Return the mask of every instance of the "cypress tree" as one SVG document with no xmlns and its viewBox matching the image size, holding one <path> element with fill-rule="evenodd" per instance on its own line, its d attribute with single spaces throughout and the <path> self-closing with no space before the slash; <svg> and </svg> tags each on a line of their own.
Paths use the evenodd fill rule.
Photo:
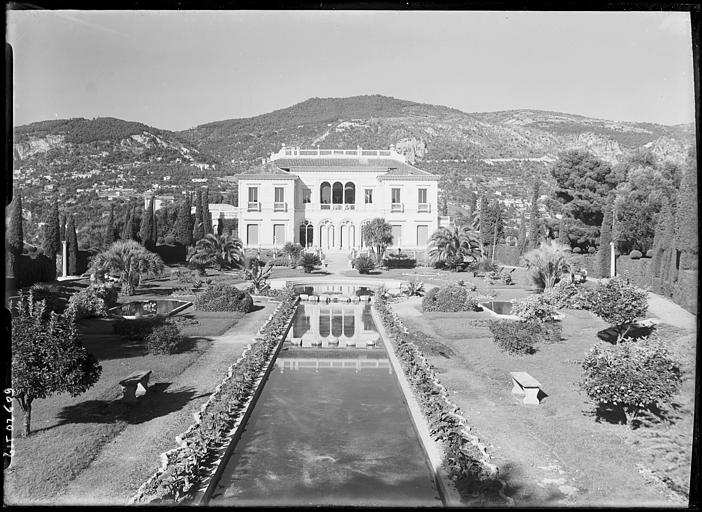
<svg viewBox="0 0 702 512">
<path fill-rule="evenodd" d="M 78 244 L 76 231 L 74 217 L 73 215 L 68 215 L 66 230 L 66 235 L 68 259 L 68 275 L 78 275 Z"/>
<path fill-rule="evenodd" d="M 534 184 L 532 192 L 532 198 L 529 231 L 529 248 L 532 249 L 538 247 L 538 224 L 539 218 L 538 203 L 539 189 L 540 185 L 537 180 Z"/>
<path fill-rule="evenodd" d="M 689 162 L 681 181 L 677 199 L 675 230 L 676 247 L 681 251 L 680 268 L 685 270 L 697 268 L 698 248 L 698 216 L 697 175 L 695 162 L 693 160 Z"/>
<path fill-rule="evenodd" d="M 562 244 L 566 246 L 570 245 L 568 234 L 568 226 L 565 217 L 562 217 L 559 224 L 559 232 L 558 241 Z"/>
<path fill-rule="evenodd" d="M 185 247 L 192 245 L 193 237 L 193 229 L 191 225 L 191 221 L 192 217 L 191 212 L 191 207 L 190 196 L 185 196 L 178 211 L 176 222 L 174 228 L 175 240 L 182 245 L 187 246 Z"/>
<path fill-rule="evenodd" d="M 66 223 L 67 221 L 65 213 L 60 214 L 60 220 L 59 224 L 60 230 L 60 241 L 65 241 L 66 239 L 65 233 L 66 227 Z"/>
<path fill-rule="evenodd" d="M 19 279 L 21 270 L 20 257 L 24 246 L 23 235 L 22 202 L 21 193 L 18 192 L 12 204 L 7 237 L 8 267 L 8 276 Z"/>
<path fill-rule="evenodd" d="M 520 218 L 520 223 L 518 235 L 517 246 L 519 251 L 519 255 L 523 254 L 526 247 L 526 221 L 525 216 L 522 210 Z"/>
<path fill-rule="evenodd" d="M 193 243 L 195 243 L 204 237 L 205 233 L 204 226 L 204 221 L 202 199 L 202 194 L 198 191 L 196 199 L 196 203 L 195 224 L 193 228 Z"/>
<path fill-rule="evenodd" d="M 599 249 L 597 255 L 598 268 L 600 273 L 600 277 L 609 277 L 611 270 L 610 264 L 611 258 L 611 250 L 610 243 L 612 240 L 612 216 L 613 216 L 611 204 L 609 204 L 605 207 L 603 221 L 601 226 L 599 244 Z"/>
<path fill-rule="evenodd" d="M 54 199 L 47 215 L 45 222 L 43 234 L 44 234 L 42 248 L 45 255 L 55 260 L 56 256 L 61 250 L 61 244 L 59 222 L 59 214 L 58 201 Z"/>
<path fill-rule="evenodd" d="M 104 246 L 109 247 L 115 240 L 114 214 L 114 204 L 110 204 L 110 212 L 105 229 L 104 240 Z"/>
<path fill-rule="evenodd" d="M 202 202 L 203 214 L 204 230 L 205 234 L 213 234 L 213 225 L 211 213 L 209 209 L 209 196 L 208 187 L 201 188 Z"/>
<path fill-rule="evenodd" d="M 144 212 L 141 220 L 140 235 L 142 245 L 148 250 L 153 250 L 155 243 L 155 239 L 153 238 L 154 228 L 154 198 L 152 195 L 148 208 Z"/>
<path fill-rule="evenodd" d="M 666 198 L 663 198 L 662 207 L 657 219 L 653 242 L 653 251 L 654 253 L 651 264 L 651 277 L 662 277 L 663 269 L 663 263 L 666 248 L 665 241 L 667 237 L 666 233 L 668 224 L 671 222 L 671 213 L 670 206 Z"/>
<path fill-rule="evenodd" d="M 125 220 L 122 232 L 121 239 L 124 240 L 128 240 L 133 239 L 133 218 L 134 214 L 131 205 L 127 205 L 127 212 L 126 210 Z"/>
</svg>

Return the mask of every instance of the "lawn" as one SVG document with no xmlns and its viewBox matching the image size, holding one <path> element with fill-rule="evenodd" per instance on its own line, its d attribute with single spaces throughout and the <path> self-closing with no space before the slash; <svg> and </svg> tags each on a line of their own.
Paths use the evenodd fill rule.
<svg viewBox="0 0 702 512">
<path fill-rule="evenodd" d="M 134 342 L 122 339 L 113 333 L 113 319 L 84 319 L 79 322 L 79 329 L 84 346 L 100 361 L 103 370 L 99 381 L 85 393 L 77 397 L 61 394 L 34 402 L 32 414 L 32 433 L 29 438 L 15 437 L 13 443 L 15 454 L 12 465 L 5 473 L 5 497 L 13 502 L 30 503 L 45 501 L 50 503 L 62 489 L 88 466 L 106 444 L 110 442 L 130 425 L 137 425 L 182 409 L 197 397 L 192 389 L 168 387 L 187 369 L 197 361 L 212 345 L 211 337 L 222 335 L 243 319 L 244 313 L 219 313 L 198 311 L 191 307 L 175 316 L 182 319 L 182 332 L 189 340 L 182 352 L 170 355 L 150 355 L 142 342 Z M 138 407 L 130 407 L 117 400 L 121 395 L 119 381 L 130 373 L 142 369 L 152 370 L 150 382 L 152 389 L 141 401 Z M 150 281 L 134 297 L 121 297 L 119 302 L 163 297 L 173 283 L 167 279 Z M 88 285 L 88 280 L 58 283 L 59 292 L 66 300 L 71 293 Z M 14 418 L 16 426 L 22 425 L 22 414 L 19 407 L 15 405 Z M 263 305 L 255 305 L 255 311 L 263 310 Z"/>
<path fill-rule="evenodd" d="M 541 344 L 534 355 L 516 356 L 501 352 L 495 344 L 487 326 L 492 317 L 486 312 L 442 313 L 422 313 L 420 299 L 415 297 L 392 305 L 407 325 L 434 337 L 421 347 L 456 403 L 460 406 L 476 434 L 486 443 L 516 503 L 523 506 L 558 505 L 680 505 L 685 502 L 691 455 L 694 363 L 686 364 L 686 381 L 665 422 L 654 416 L 647 418 L 634 430 L 617 422 L 618 418 L 600 417 L 576 385 L 581 375 L 581 362 L 589 348 L 598 341 L 595 334 L 607 325 L 588 311 L 566 310 L 563 322 L 563 340 L 555 344 Z M 539 406 L 524 406 L 511 392 L 511 371 L 526 371 L 540 381 L 547 396 Z M 662 324 L 659 333 L 681 360 L 694 361 L 694 334 Z M 497 292 L 499 299 L 533 292 L 523 286 Z"/>
</svg>

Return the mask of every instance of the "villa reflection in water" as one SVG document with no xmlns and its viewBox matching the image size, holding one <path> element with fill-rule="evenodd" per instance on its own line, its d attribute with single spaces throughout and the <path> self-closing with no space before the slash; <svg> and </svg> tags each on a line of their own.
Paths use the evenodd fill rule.
<svg viewBox="0 0 702 512">
<path fill-rule="evenodd" d="M 295 316 L 290 341 L 295 345 L 306 347 L 336 347 L 381 348 L 380 337 L 373 322 L 369 305 L 365 304 L 330 302 L 332 303 L 305 303 L 301 304 Z"/>
</svg>

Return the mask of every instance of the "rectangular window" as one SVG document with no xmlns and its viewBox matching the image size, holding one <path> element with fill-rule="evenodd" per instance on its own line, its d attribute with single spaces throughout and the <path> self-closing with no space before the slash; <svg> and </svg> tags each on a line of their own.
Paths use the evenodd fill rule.
<svg viewBox="0 0 702 512">
<path fill-rule="evenodd" d="M 417 225 L 417 247 L 425 247 L 428 242 L 428 231 L 429 227 L 425 225 Z"/>
<path fill-rule="evenodd" d="M 258 241 L 258 224 L 247 224 L 247 246 L 257 246 L 259 242 Z"/>
<path fill-rule="evenodd" d="M 400 188 L 392 188 L 391 191 L 391 201 L 393 204 L 397 204 L 401 203 Z"/>
<path fill-rule="evenodd" d="M 248 201 L 249 203 L 258 202 L 258 187 L 249 187 L 248 190 Z"/>
<path fill-rule="evenodd" d="M 303 188 L 302 191 L 302 200 L 303 204 L 311 203 L 311 190 L 308 188 Z"/>
<path fill-rule="evenodd" d="M 371 189 L 365 189 L 365 204 L 372 204 L 373 202 L 373 190 Z"/>
<path fill-rule="evenodd" d="M 421 204 L 426 204 L 427 202 L 427 189 L 425 188 L 419 188 L 418 191 L 418 203 Z"/>
<path fill-rule="evenodd" d="M 393 240 L 391 245 L 394 247 L 401 247 L 401 238 L 402 226 L 400 225 L 392 225 L 391 227 L 391 231 Z"/>
<path fill-rule="evenodd" d="M 273 229 L 273 241 L 274 245 L 282 245 L 286 243 L 285 232 L 286 234 L 285 225 L 283 224 L 274 224 Z"/>
<path fill-rule="evenodd" d="M 275 187 L 274 192 L 274 201 L 277 203 L 281 203 L 285 201 L 284 196 L 284 187 Z"/>
</svg>

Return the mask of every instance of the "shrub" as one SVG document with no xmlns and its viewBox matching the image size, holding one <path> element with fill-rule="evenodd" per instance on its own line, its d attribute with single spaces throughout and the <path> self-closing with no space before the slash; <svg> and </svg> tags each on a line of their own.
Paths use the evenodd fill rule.
<svg viewBox="0 0 702 512">
<path fill-rule="evenodd" d="M 34 301 L 45 301 L 47 313 L 51 311 L 59 313 L 61 309 L 61 300 L 56 286 L 43 283 L 35 283 L 30 287 L 29 292 Z"/>
<path fill-rule="evenodd" d="M 146 343 L 148 351 L 153 354 L 172 354 L 181 350 L 185 339 L 181 336 L 179 327 L 173 323 L 166 323 L 155 327 L 146 337 Z"/>
<path fill-rule="evenodd" d="M 637 250 L 633 250 L 629 255 L 630 258 L 633 259 L 639 259 L 642 257 L 642 253 L 641 252 Z"/>
<path fill-rule="evenodd" d="M 556 316 L 556 310 L 552 303 L 547 300 L 541 295 L 534 295 L 517 302 L 514 302 L 511 310 L 512 314 L 517 316 L 523 320 L 527 321 L 546 322 L 552 322 L 555 314 Z"/>
<path fill-rule="evenodd" d="M 289 257 L 285 256 L 278 256 L 268 261 L 268 264 L 275 267 L 286 267 L 290 265 L 290 261 Z"/>
<path fill-rule="evenodd" d="M 583 363 L 583 376 L 580 385 L 590 399 L 601 406 L 605 405 L 621 410 L 625 415 L 629 426 L 640 411 L 669 401 L 677 391 L 681 382 L 681 371 L 677 362 L 672 359 L 656 338 L 650 338 L 639 342 L 626 341 L 614 346 L 602 343 L 598 343 L 591 349 Z"/>
<path fill-rule="evenodd" d="M 481 310 L 476 296 L 470 294 L 469 290 L 465 286 L 450 285 L 442 287 L 436 287 L 429 290 L 422 301 L 422 305 L 423 311 L 455 312 L 464 311 L 476 311 Z"/>
<path fill-rule="evenodd" d="M 393 269 L 395 268 L 399 269 L 416 268 L 416 259 L 412 258 L 405 254 L 401 253 L 391 253 L 386 255 L 386 257 L 383 261 L 383 265 L 389 269 Z"/>
<path fill-rule="evenodd" d="M 543 292 L 543 299 L 551 304 L 557 309 L 562 309 L 566 308 L 580 310 L 588 310 L 592 308 L 592 292 L 588 289 L 571 282 L 565 281 L 560 281 L 552 288 Z"/>
<path fill-rule="evenodd" d="M 372 258 L 368 256 L 363 255 L 359 256 L 353 260 L 353 267 L 358 270 L 359 274 L 367 274 L 375 268 L 375 263 Z"/>
<path fill-rule="evenodd" d="M 311 273 L 317 266 L 321 265 L 321 261 L 318 255 L 313 253 L 303 253 L 298 260 L 297 265 L 302 267 L 305 273 Z"/>
<path fill-rule="evenodd" d="M 536 350 L 534 347 L 536 340 L 536 330 L 539 323 L 536 322 L 509 321 L 491 321 L 489 325 L 489 330 L 493 334 L 495 342 L 501 350 L 514 354 L 533 354 Z"/>
<path fill-rule="evenodd" d="M 587 253 L 590 254 L 595 254 L 597 252 L 595 247 L 593 246 L 589 246 L 587 250 Z"/>
<path fill-rule="evenodd" d="M 176 241 L 174 236 L 172 235 L 168 235 L 163 239 L 163 243 L 170 246 L 175 245 Z"/>
<path fill-rule="evenodd" d="M 95 317 L 104 317 L 108 316 L 108 310 L 117 304 L 117 300 L 119 293 L 119 289 L 114 285 L 110 283 L 100 283 L 96 284 L 92 284 L 86 288 L 72 295 L 68 302 L 68 309 L 72 311 L 77 319 Z"/>
<path fill-rule="evenodd" d="M 166 318 L 162 316 L 155 316 L 153 317 L 146 317 L 134 319 L 118 319 L 113 325 L 113 329 L 115 333 L 126 339 L 144 341 L 153 330 L 165 324 Z"/>
<path fill-rule="evenodd" d="M 573 253 L 578 254 L 582 253 L 582 249 L 579 247 L 574 247 L 572 251 Z"/>
<path fill-rule="evenodd" d="M 654 254 L 654 250 L 652 249 L 650 249 L 646 252 L 645 257 L 648 258 L 653 258 Z"/>
<path fill-rule="evenodd" d="M 246 313 L 250 312 L 253 307 L 253 300 L 250 294 L 237 288 L 233 285 L 217 284 L 213 284 L 204 291 L 196 295 L 194 302 L 196 308 L 201 311 L 220 312 L 227 312 L 240 311 Z"/>
<path fill-rule="evenodd" d="M 592 293 L 592 312 L 600 317 L 614 327 L 617 332 L 618 342 L 624 338 L 631 324 L 637 319 L 642 317 L 646 314 L 648 306 L 646 291 L 628 284 L 620 278 L 615 277 L 604 282 L 600 282 Z"/>
</svg>

